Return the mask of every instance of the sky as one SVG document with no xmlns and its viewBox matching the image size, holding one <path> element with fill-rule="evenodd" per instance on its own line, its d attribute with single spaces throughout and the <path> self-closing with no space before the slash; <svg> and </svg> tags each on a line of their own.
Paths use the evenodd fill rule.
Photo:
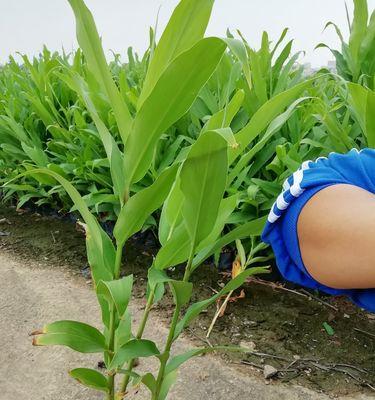
<svg viewBox="0 0 375 400">
<path fill-rule="evenodd" d="M 288 38 L 295 39 L 294 52 L 303 50 L 307 53 L 299 59 L 301 63 L 310 62 L 314 68 L 324 65 L 333 58 L 330 52 L 325 49 L 313 50 L 318 43 L 324 42 L 334 47 L 339 47 L 339 41 L 332 27 L 323 32 L 324 24 L 329 21 L 333 21 L 341 27 L 343 33 L 347 38 L 348 30 L 344 0 L 216 0 L 207 35 L 224 36 L 227 28 L 240 30 L 252 47 L 258 48 L 262 31 L 267 30 L 271 39 L 275 41 L 285 27 L 290 28 Z M 5 62 L 10 54 L 18 52 L 32 56 L 38 54 L 44 44 L 52 50 L 59 50 L 63 47 L 67 52 L 77 47 L 74 18 L 67 0 L 0 0 L 0 63 Z M 126 60 L 126 50 L 130 45 L 141 54 L 148 46 L 148 27 L 155 25 L 156 16 L 160 6 L 158 32 L 161 32 L 178 0 L 85 0 L 94 16 L 106 53 L 110 55 L 110 50 L 124 55 L 123 60 Z M 367 0 L 371 11 L 375 8 L 375 0 Z M 348 9 L 352 12 L 352 1 L 348 0 Z"/>
</svg>

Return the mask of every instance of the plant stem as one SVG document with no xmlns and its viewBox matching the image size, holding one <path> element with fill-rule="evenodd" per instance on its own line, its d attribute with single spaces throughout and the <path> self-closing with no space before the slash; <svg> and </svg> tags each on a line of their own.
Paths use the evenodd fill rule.
<svg viewBox="0 0 375 400">
<path fill-rule="evenodd" d="M 164 351 L 160 358 L 160 366 L 156 383 L 156 388 L 154 394 L 153 392 L 152 400 L 158 400 L 160 395 L 161 388 L 164 380 L 165 368 L 170 356 L 170 352 L 174 339 L 176 328 L 181 310 L 181 306 L 176 305 L 172 319 L 168 336 Z M 188 282 L 190 277 L 193 258 L 194 252 L 192 251 L 190 255 L 187 263 L 183 280 L 184 282 Z"/>
<path fill-rule="evenodd" d="M 109 336 L 108 351 L 109 349 L 109 361 L 113 361 L 112 360 L 114 352 L 115 338 L 116 325 L 115 327 L 116 309 L 112 304 L 110 311 Z M 119 279 L 122 256 L 123 248 L 123 242 L 121 244 L 117 246 L 116 252 L 116 256 L 114 270 L 114 275 L 115 279 Z M 115 390 L 115 378 L 116 374 L 114 373 L 109 376 L 108 381 L 110 391 L 107 397 L 108 400 L 114 400 Z"/>
<path fill-rule="evenodd" d="M 108 346 L 109 350 L 109 360 L 111 361 L 113 357 L 114 344 L 115 334 L 115 309 L 112 305 L 110 312 L 110 318 L 109 331 L 110 337 Z M 115 374 L 111 374 L 108 378 L 108 383 L 110 391 L 109 392 L 107 398 L 109 400 L 114 400 L 115 384 Z"/>
<path fill-rule="evenodd" d="M 138 328 L 137 334 L 136 335 L 136 339 L 141 339 L 148 319 L 149 314 L 153 304 L 155 291 L 154 293 L 154 290 L 150 292 L 144 312 L 142 318 L 141 322 Z M 125 375 L 123 381 L 121 385 L 121 393 L 126 393 L 127 387 L 129 383 L 130 378 L 130 374 L 126 374 L 128 375 Z M 130 372 L 134 369 L 135 359 L 131 359 L 128 364 L 127 369 Z"/>
<path fill-rule="evenodd" d="M 116 280 L 119 279 L 120 275 L 122 255 L 123 251 L 124 243 L 119 243 L 117 244 L 116 255 L 114 271 L 114 277 Z"/>
<path fill-rule="evenodd" d="M 152 400 L 158 400 L 160 393 L 161 387 L 163 383 L 165 370 L 167 362 L 168 361 L 176 327 L 181 309 L 182 308 L 176 305 L 174 312 L 165 348 L 163 353 L 160 358 L 160 366 L 156 383 L 156 389 L 153 395 Z"/>
</svg>

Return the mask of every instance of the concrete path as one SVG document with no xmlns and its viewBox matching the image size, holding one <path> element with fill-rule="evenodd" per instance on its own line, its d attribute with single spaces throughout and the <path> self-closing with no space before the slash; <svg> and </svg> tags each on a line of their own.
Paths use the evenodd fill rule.
<svg viewBox="0 0 375 400">
<path fill-rule="evenodd" d="M 94 294 L 83 278 L 75 276 L 67 269 L 21 261 L 3 251 L 0 255 L 0 335 L 1 339 L 0 362 L 0 400 L 94 400 L 103 398 L 95 392 L 87 389 L 74 382 L 67 374 L 67 370 L 80 366 L 95 367 L 100 358 L 96 355 L 84 355 L 59 347 L 50 348 L 33 347 L 28 334 L 48 322 L 60 319 L 80 320 L 100 327 L 98 319 L 99 314 Z M 191 360 L 181 370 L 178 382 L 169 396 L 170 400 L 323 400 L 330 398 L 300 387 L 277 384 L 266 384 L 263 380 L 249 374 L 249 369 L 245 368 L 242 372 L 224 363 L 220 358 L 213 356 L 206 356 Z M 158 319 L 157 315 L 153 315 L 146 332 L 147 336 L 160 343 L 160 338 L 164 338 L 167 330 L 164 323 Z M 144 304 L 141 300 L 134 300 L 132 307 L 135 325 L 138 320 Z M 184 351 L 194 346 L 184 337 L 173 350 L 177 353 Z M 130 394 L 129 399 L 149 400 L 148 392 L 141 389 L 137 394 Z M 157 364 L 148 359 L 141 361 L 140 368 L 151 368 Z M 355 400 L 371 399 L 363 395 Z"/>
</svg>

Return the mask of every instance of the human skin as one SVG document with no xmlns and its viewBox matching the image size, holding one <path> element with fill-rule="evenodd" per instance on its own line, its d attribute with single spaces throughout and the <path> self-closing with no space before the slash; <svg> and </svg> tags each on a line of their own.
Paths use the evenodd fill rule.
<svg viewBox="0 0 375 400">
<path fill-rule="evenodd" d="M 310 275 L 318 282 L 331 288 L 344 289 L 352 289 L 375 288 L 375 195 L 361 188 L 352 185 L 342 184 L 336 184 L 323 189 L 314 195 L 304 206 L 299 216 L 297 226 L 298 237 L 302 258 L 305 266 Z"/>
</svg>

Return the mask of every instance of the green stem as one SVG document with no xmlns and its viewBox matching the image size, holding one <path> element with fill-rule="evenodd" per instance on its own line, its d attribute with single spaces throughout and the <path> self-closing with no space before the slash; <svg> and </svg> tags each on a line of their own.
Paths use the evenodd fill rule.
<svg viewBox="0 0 375 400">
<path fill-rule="evenodd" d="M 154 394 L 153 392 L 152 400 L 158 400 L 160 395 L 161 388 L 164 380 L 165 368 L 170 356 L 170 352 L 174 339 L 176 328 L 181 310 L 181 306 L 176 305 L 172 319 L 168 336 L 164 351 L 160 358 L 160 366 L 156 383 L 156 388 Z M 186 266 L 183 282 L 188 282 L 190 277 L 192 264 L 194 253 L 192 250 Z"/>
<path fill-rule="evenodd" d="M 169 361 L 170 352 L 173 341 L 175 331 L 179 316 L 181 310 L 181 306 L 176 306 L 174 312 L 170 328 L 168 337 L 164 351 L 160 358 L 160 366 L 156 383 L 156 389 L 153 395 L 152 400 L 158 400 L 159 398 L 161 387 L 163 383 L 165 370 L 168 359 Z"/>
<path fill-rule="evenodd" d="M 115 279 L 119 279 L 121 267 L 122 254 L 123 252 L 124 243 L 123 242 L 117 244 L 116 257 L 115 261 L 114 276 Z"/>
<path fill-rule="evenodd" d="M 115 327 L 116 309 L 112 304 L 110 311 L 109 336 L 108 351 L 109 349 L 109 361 L 112 361 L 113 356 L 114 352 L 115 341 L 115 337 L 116 325 Z M 118 279 L 120 274 L 121 261 L 122 259 L 123 243 L 117 246 L 116 252 L 116 256 L 114 270 L 114 275 L 115 279 Z M 115 378 L 116 374 L 114 373 L 109 376 L 108 381 L 110 391 L 107 396 L 107 400 L 114 400 L 115 392 Z"/>
<path fill-rule="evenodd" d="M 110 312 L 110 319 L 109 330 L 110 338 L 108 346 L 109 350 L 109 360 L 111 361 L 113 357 L 114 346 L 115 332 L 115 310 L 113 306 L 112 305 Z M 115 374 L 111 374 L 108 378 L 108 383 L 110 391 L 109 392 L 107 396 L 107 400 L 114 400 L 115 384 Z"/>
<path fill-rule="evenodd" d="M 148 317 L 153 304 L 155 292 L 154 290 L 150 292 L 148 299 L 142 318 L 141 322 L 138 328 L 137 334 L 136 335 L 136 339 L 140 339 L 142 338 Z M 129 383 L 130 378 L 130 374 L 126 374 L 128 375 L 125 375 L 123 381 L 121 385 L 121 393 L 126 393 L 127 387 Z M 130 372 L 132 372 L 135 363 L 135 359 L 131 359 L 128 364 L 127 369 Z"/>
</svg>

